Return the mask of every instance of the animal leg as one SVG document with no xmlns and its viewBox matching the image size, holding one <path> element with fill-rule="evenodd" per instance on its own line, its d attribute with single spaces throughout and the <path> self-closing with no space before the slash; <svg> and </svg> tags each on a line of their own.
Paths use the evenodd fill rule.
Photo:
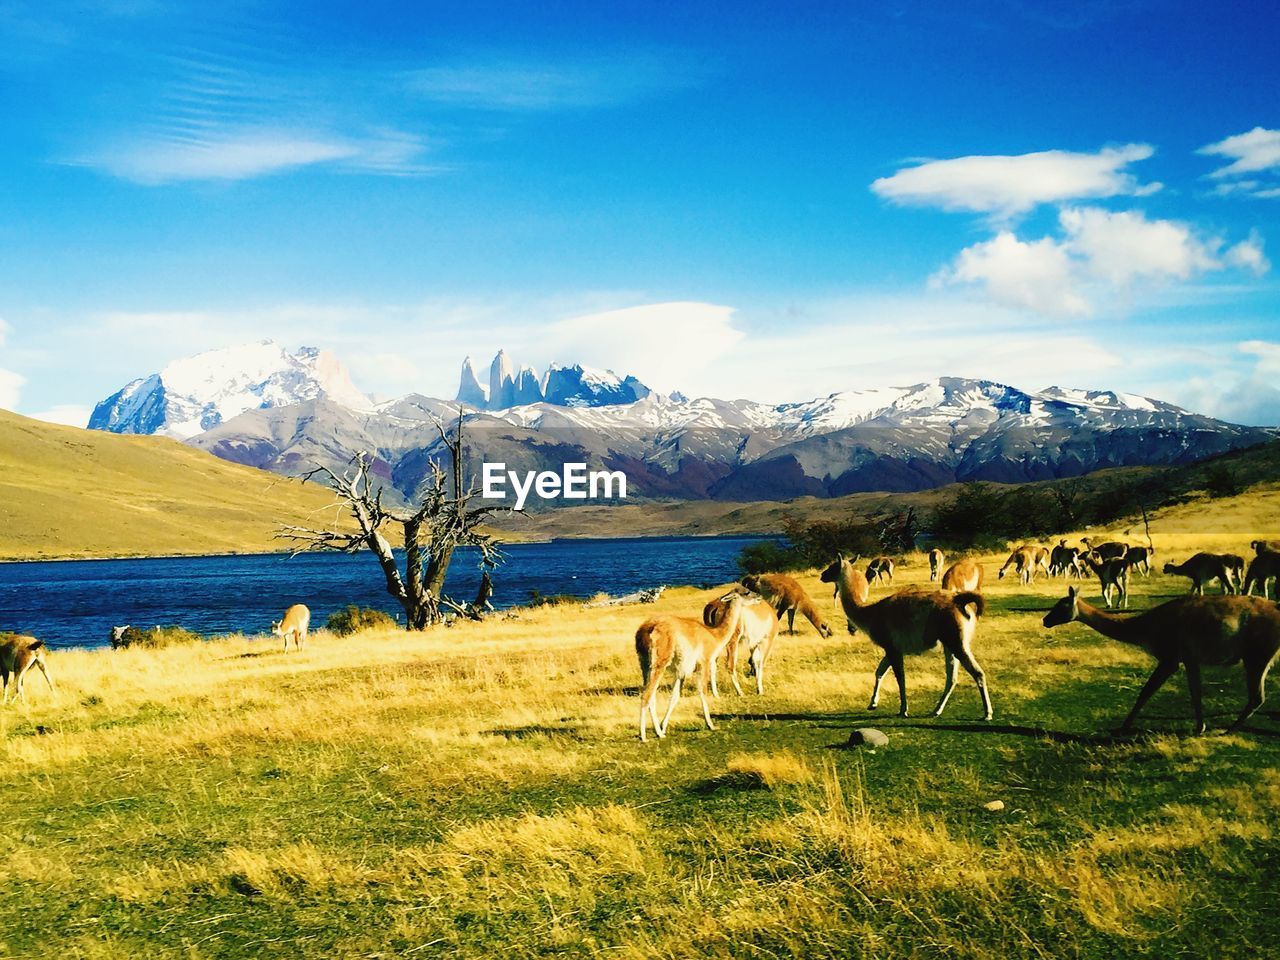
<svg viewBox="0 0 1280 960">
<path fill-rule="evenodd" d="M 946 675 L 944 689 L 940 698 L 933 712 L 934 717 L 941 716 L 956 684 L 959 664 L 956 658 L 950 651 L 945 650 L 945 663 Z"/>
<path fill-rule="evenodd" d="M 1130 730 L 1135 719 L 1142 708 L 1156 691 L 1177 671 L 1178 665 L 1177 661 L 1163 661 L 1158 663 L 1155 669 L 1140 692 L 1133 707 L 1120 728 L 1123 733 Z"/>
<path fill-rule="evenodd" d="M 657 690 L 667 666 L 667 661 L 661 661 L 649 664 L 648 670 L 643 672 L 643 686 L 640 705 L 640 738 L 643 742 L 646 738 L 646 727 L 645 714 L 647 709 L 655 733 L 660 739 L 664 734 L 663 729 L 659 723 L 656 710 L 656 700 Z"/>
<path fill-rule="evenodd" d="M 788 634 L 795 634 L 794 624 L 796 611 L 794 607 L 787 610 L 788 626 Z"/>
<path fill-rule="evenodd" d="M 895 651 L 891 661 L 891 666 L 899 689 L 900 699 L 900 710 L 899 715 L 904 718 L 908 716 L 907 695 L 905 684 L 905 674 L 903 657 L 900 651 Z"/>
<path fill-rule="evenodd" d="M 673 684 L 671 696 L 668 707 L 663 719 L 661 728 L 659 735 L 664 736 L 667 730 L 670 718 L 680 697 L 683 678 L 678 672 Z"/>
<path fill-rule="evenodd" d="M 876 668 L 873 689 L 868 709 L 877 709 L 878 701 L 881 686 L 884 676 L 889 670 L 891 663 L 891 659 L 887 651 Z"/>
<path fill-rule="evenodd" d="M 712 721 L 706 694 L 707 678 L 705 672 L 699 672 L 698 677 L 698 690 L 703 710 L 704 719 L 709 730 L 717 729 Z"/>
<path fill-rule="evenodd" d="M 766 655 L 761 646 L 757 646 L 751 653 L 751 657 L 754 668 L 757 691 L 757 695 L 763 695 L 763 675 Z"/>
<path fill-rule="evenodd" d="M 1262 660 L 1258 658 L 1246 662 L 1245 666 L 1247 693 L 1247 702 L 1241 713 L 1228 729 L 1229 732 L 1237 729 L 1257 710 L 1261 707 L 1265 699 L 1265 681 L 1271 665 L 1271 659 Z"/>
<path fill-rule="evenodd" d="M 1188 660 L 1184 665 L 1195 721 L 1194 731 L 1196 735 L 1204 734 L 1206 727 L 1203 717 L 1200 665 L 1197 661 Z"/>
</svg>

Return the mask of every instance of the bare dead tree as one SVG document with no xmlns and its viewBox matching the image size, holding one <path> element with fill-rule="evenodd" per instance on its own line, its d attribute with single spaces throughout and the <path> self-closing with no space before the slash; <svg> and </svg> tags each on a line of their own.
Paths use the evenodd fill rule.
<svg viewBox="0 0 1280 960">
<path fill-rule="evenodd" d="M 456 603 L 443 594 L 444 581 L 455 550 L 464 545 L 480 549 L 482 569 L 494 566 L 501 558 L 500 543 L 481 528 L 486 518 L 504 508 L 470 506 L 480 490 L 464 487 L 463 414 L 460 408 L 457 425 L 450 435 L 439 422 L 435 423 L 451 465 L 448 471 L 435 459 L 429 460 L 431 475 L 424 483 L 419 504 L 412 512 L 395 511 L 383 505 L 381 484 L 376 484 L 371 474 L 374 458 L 366 452 L 357 452 L 341 474 L 323 465 L 303 475 L 304 482 L 318 479 L 332 489 L 345 504 L 354 523 L 354 530 L 315 529 L 296 525 L 281 525 L 275 538 L 292 540 L 297 546 L 292 555 L 317 551 L 353 553 L 366 549 L 373 553 L 381 568 L 388 592 L 404 607 L 407 629 L 419 631 L 442 619 L 441 607 L 478 619 L 484 611 Z M 404 573 L 399 568 L 391 542 L 383 530 L 398 524 L 405 555 Z"/>
</svg>

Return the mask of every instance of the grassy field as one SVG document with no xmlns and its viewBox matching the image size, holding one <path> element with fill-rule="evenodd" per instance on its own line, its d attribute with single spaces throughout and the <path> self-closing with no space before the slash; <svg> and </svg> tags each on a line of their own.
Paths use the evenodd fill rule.
<svg viewBox="0 0 1280 960">
<path fill-rule="evenodd" d="M 1022 588 L 993 578 L 1001 557 L 987 556 L 989 609 L 974 646 L 993 690 L 995 721 L 979 722 L 977 693 L 965 677 L 941 721 L 927 716 L 944 679 L 940 652 L 907 662 L 912 718 L 865 711 L 876 654 L 866 638 L 847 636 L 829 593 L 811 572 L 804 582 L 840 630 L 824 641 L 808 626 L 780 640 L 764 697 L 725 694 L 712 707 L 720 729 L 703 730 L 696 695 L 681 702 L 666 741 L 636 741 L 638 671 L 631 638 L 639 621 L 657 612 L 695 613 L 714 592 L 670 589 L 656 606 L 541 608 L 422 634 L 314 635 L 302 653 L 283 654 L 274 638 L 235 638 L 157 651 L 60 651 L 48 657 L 58 693 L 31 678 L 28 704 L 0 710 L 4 755 L 0 786 L 6 841 L 0 848 L 0 957 L 402 957 L 406 956 L 843 957 L 1267 956 L 1280 953 L 1275 895 L 1280 879 L 1280 715 L 1267 704 L 1242 733 L 1192 738 L 1189 699 L 1179 675 L 1152 700 L 1133 739 L 1111 735 L 1152 667 L 1146 656 L 1073 624 L 1047 632 L 1039 622 L 1063 583 Z M 1251 536 L 1276 530 L 1278 488 L 1154 519 L 1161 560 L 1203 547 L 1244 551 Z M 1239 668 L 1206 673 L 1206 713 L 1219 731 L 1243 703 Z M 1186 580 L 1153 576 L 1136 584 L 1132 606 L 1139 609 L 1186 590 Z M 871 723 L 889 733 L 890 745 L 873 752 L 842 748 L 851 728 Z M 922 557 L 905 557 L 898 584 L 926 579 Z M 891 678 L 881 704 L 897 702 Z"/>
</svg>

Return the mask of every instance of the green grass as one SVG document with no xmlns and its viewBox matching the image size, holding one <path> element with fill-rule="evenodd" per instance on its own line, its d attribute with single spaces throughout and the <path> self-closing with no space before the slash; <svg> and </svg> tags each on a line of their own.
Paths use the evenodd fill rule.
<svg viewBox="0 0 1280 960">
<path fill-rule="evenodd" d="M 1274 895 L 1280 880 L 1280 716 L 1268 704 L 1240 734 L 1190 737 L 1191 711 L 1181 675 L 1154 697 L 1131 739 L 1111 735 L 1152 667 L 1145 655 L 1072 624 L 1048 632 L 1039 622 L 1064 585 L 995 583 L 1000 557 L 987 556 L 989 610 L 974 646 L 990 681 L 996 720 L 983 724 L 974 685 L 964 677 L 942 720 L 927 715 L 942 685 L 942 655 L 933 652 L 907 661 L 911 718 L 896 718 L 891 678 L 877 713 L 865 711 L 876 654 L 865 637 L 820 639 L 810 627 L 780 638 L 764 697 L 725 694 L 713 707 L 719 730 L 703 730 L 695 693 L 680 703 L 665 741 L 636 741 L 638 671 L 631 638 L 639 621 L 658 612 L 695 613 L 714 592 L 672 589 L 654 606 L 589 609 L 563 605 L 417 635 L 385 630 L 341 638 L 318 632 L 301 653 L 282 654 L 275 639 L 236 638 L 153 651 L 56 652 L 48 656 L 59 694 L 29 683 L 30 705 L 0 711 L 4 756 L 0 787 L 7 841 L 0 849 L 0 956 L 179 957 L 623 956 L 628 957 L 965 957 L 1268 956 L 1280 951 Z M 1237 667 L 1206 672 L 1206 713 L 1220 731 L 1244 700 Z M 1186 581 L 1156 576 L 1135 583 L 1134 608 L 1184 592 Z M 890 745 L 874 752 L 842 749 L 852 727 L 868 723 L 889 732 Z M 842 625 L 826 587 L 811 572 L 803 581 L 835 625 Z M 924 558 L 906 557 L 896 586 L 926 579 Z M 1176 515 L 1155 520 L 1156 542 L 1175 550 Z M 1254 531 L 1214 535 L 1223 547 L 1243 548 Z M 1258 508 L 1252 497 L 1238 499 L 1243 516 Z"/>
<path fill-rule="evenodd" d="M 333 496 L 324 489 L 227 462 L 167 438 L 117 435 L 48 424 L 0 410 L 0 560 L 279 551 L 282 543 L 271 538 L 279 522 L 313 526 L 334 522 Z"/>
</svg>

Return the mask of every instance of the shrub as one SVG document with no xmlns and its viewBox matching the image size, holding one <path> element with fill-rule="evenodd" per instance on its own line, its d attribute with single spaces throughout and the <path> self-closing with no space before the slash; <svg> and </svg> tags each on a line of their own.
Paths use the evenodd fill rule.
<svg viewBox="0 0 1280 960">
<path fill-rule="evenodd" d="M 206 637 L 177 625 L 169 625 L 146 628 L 126 627 L 120 639 L 112 639 L 112 647 L 116 649 L 139 647 L 150 649 L 158 649 L 181 644 L 190 644 L 203 641 Z"/>
<path fill-rule="evenodd" d="M 397 621 L 384 611 L 372 608 L 362 608 L 352 604 L 328 616 L 327 625 L 329 631 L 338 636 L 346 636 L 372 629 L 384 629 L 398 627 Z"/>
</svg>

